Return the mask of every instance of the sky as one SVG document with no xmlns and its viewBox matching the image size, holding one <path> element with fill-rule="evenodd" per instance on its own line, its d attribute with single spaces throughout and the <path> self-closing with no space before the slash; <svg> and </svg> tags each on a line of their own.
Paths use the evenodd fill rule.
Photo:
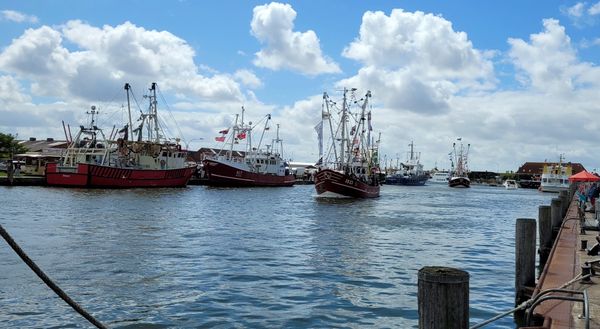
<svg viewBox="0 0 600 329">
<path fill-rule="evenodd" d="M 135 97 L 134 108 L 147 108 L 144 96 L 152 82 L 158 83 L 161 115 L 169 125 L 170 137 L 179 137 L 189 149 L 220 146 L 213 138 L 231 124 L 243 105 L 247 119 L 258 121 L 268 113 L 280 125 L 285 158 L 300 162 L 315 162 L 318 158 L 318 142 L 314 127 L 321 119 L 323 92 L 338 100 L 344 88 L 357 88 L 357 93 L 371 92 L 373 130 L 381 135 L 382 162 L 404 161 L 412 141 L 426 168 L 449 168 L 448 154 L 457 138 L 470 145 L 469 164 L 471 170 L 502 172 L 515 171 L 525 162 L 558 161 L 561 153 L 567 161 L 581 163 L 589 170 L 600 170 L 600 1 L 364 1 L 342 0 L 270 2 L 220 0 L 216 1 L 70 1 L 0 0 L 0 132 L 12 134 L 23 140 L 30 137 L 64 139 L 62 121 L 72 127 L 87 123 L 90 106 L 99 108 L 98 124 L 108 131 L 124 124 L 125 83 L 130 83 Z"/>
</svg>

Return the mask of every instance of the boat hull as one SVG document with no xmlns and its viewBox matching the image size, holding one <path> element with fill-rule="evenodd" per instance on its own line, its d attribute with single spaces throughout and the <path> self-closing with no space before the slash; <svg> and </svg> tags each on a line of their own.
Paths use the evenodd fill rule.
<svg viewBox="0 0 600 329">
<path fill-rule="evenodd" d="M 569 187 L 568 186 L 554 185 L 547 185 L 543 183 L 542 183 L 538 189 L 543 192 L 557 193 L 568 190 Z"/>
<path fill-rule="evenodd" d="M 405 177 L 407 176 L 397 176 L 391 175 L 393 176 L 388 176 L 385 180 L 385 184 L 390 185 L 394 185 L 417 186 L 424 186 L 428 179 L 428 175 L 411 176 Z"/>
<path fill-rule="evenodd" d="M 269 174 L 261 174 L 239 169 L 218 161 L 208 159 L 203 161 L 203 168 L 208 178 L 206 182 L 207 185 L 216 186 L 239 187 L 268 187 L 291 186 L 295 185 L 295 178 L 293 174 L 281 176 Z"/>
<path fill-rule="evenodd" d="M 318 195 L 325 195 L 329 193 L 336 195 L 347 197 L 362 198 L 370 198 L 379 197 L 380 193 L 380 185 L 373 186 L 357 180 L 347 175 L 328 169 L 318 171 L 315 177 L 315 188 Z"/>
<path fill-rule="evenodd" d="M 464 188 L 469 188 L 470 186 L 470 179 L 466 177 L 453 177 L 449 179 L 448 184 L 449 187 Z"/>
<path fill-rule="evenodd" d="M 127 168 L 120 168 L 90 164 L 80 163 L 68 170 L 62 170 L 58 163 L 48 163 L 46 167 L 46 184 L 50 186 L 79 187 L 121 188 L 158 187 L 185 187 L 196 169 L 192 167 L 187 167 L 175 169 L 157 170 L 150 170 Z"/>
</svg>

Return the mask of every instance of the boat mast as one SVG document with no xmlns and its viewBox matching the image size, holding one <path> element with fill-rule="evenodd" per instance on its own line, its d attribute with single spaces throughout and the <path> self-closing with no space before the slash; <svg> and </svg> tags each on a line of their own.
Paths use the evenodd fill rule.
<svg viewBox="0 0 600 329">
<path fill-rule="evenodd" d="M 271 118 L 271 114 L 267 114 L 265 124 L 259 140 L 259 143 L 257 147 L 257 153 L 260 148 L 261 147 L 265 132 L 267 130 L 268 126 L 268 124 Z M 267 152 L 268 154 L 268 149 Z"/>
<path fill-rule="evenodd" d="M 151 111 L 150 116 L 150 120 L 154 122 L 155 138 L 155 143 L 160 143 L 159 137 L 160 137 L 159 131 L 159 127 L 157 113 L 157 107 L 156 88 L 156 84 L 157 83 L 153 82 L 150 89 L 152 91 L 152 95 L 150 97 L 150 109 Z"/>
<path fill-rule="evenodd" d="M 362 143 L 362 139 L 364 135 L 365 129 L 365 119 L 366 121 L 365 115 L 366 107 L 368 103 L 368 99 L 371 94 L 368 90 L 365 96 L 364 101 L 361 108 L 360 118 L 353 136 L 351 136 L 352 140 L 350 148 L 354 148 L 354 142 L 356 141 L 360 144 Z M 347 163 L 350 163 L 350 159 L 352 155 L 351 150 L 348 153 Z M 360 152 L 364 152 L 361 146 Z M 354 87 L 352 90 L 353 91 L 357 90 Z M 358 139 L 360 135 L 360 140 Z M 350 145 L 350 140 L 349 143 Z"/>
<path fill-rule="evenodd" d="M 129 120 L 129 134 L 132 141 L 134 140 L 133 134 L 132 119 L 130 107 L 130 98 L 129 93 L 130 87 L 129 83 L 126 83 L 124 87 L 125 91 L 126 89 L 127 101 L 127 105 Z"/>
<path fill-rule="evenodd" d="M 337 147 L 335 141 L 335 137 L 333 128 L 333 124 L 331 120 L 331 114 L 329 106 L 329 99 L 328 94 L 324 91 L 323 98 L 327 112 L 323 112 L 322 115 L 322 122 L 325 117 L 326 117 L 328 121 L 330 130 L 331 140 L 333 141 L 331 145 L 333 146 L 334 156 L 337 162 L 338 157 L 337 156 Z M 322 148 L 321 146 L 321 155 L 320 153 L 321 159 L 323 155 Z M 321 125 L 321 132 L 324 129 Z M 330 151 L 328 149 L 328 155 Z"/>
<path fill-rule="evenodd" d="M 231 143 L 230 150 L 227 155 L 227 160 L 231 161 L 232 160 L 233 148 L 235 140 L 236 139 L 238 134 L 239 128 L 237 123 L 238 123 L 239 114 L 236 114 L 235 125 L 234 123 L 231 139 Z M 243 106 L 242 108 L 242 114 L 243 112 Z"/>
<path fill-rule="evenodd" d="M 279 143 L 279 154 L 283 159 L 283 148 L 282 139 L 279 138 L 279 132 L 280 124 L 277 124 L 276 137 L 274 143 Z"/>
<path fill-rule="evenodd" d="M 339 163 L 337 170 L 345 169 L 343 167 L 343 163 L 345 156 L 344 151 L 345 153 L 345 143 L 346 137 L 345 135 L 346 131 L 347 109 L 347 104 L 346 95 L 348 90 L 344 87 L 343 96 L 342 116 L 341 119 L 341 143 Z"/>
</svg>

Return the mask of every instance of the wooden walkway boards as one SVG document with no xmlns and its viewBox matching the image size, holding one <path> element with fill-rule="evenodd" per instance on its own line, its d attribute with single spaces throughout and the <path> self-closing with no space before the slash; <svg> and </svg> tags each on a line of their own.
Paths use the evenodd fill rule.
<svg viewBox="0 0 600 329">
<path fill-rule="evenodd" d="M 587 250 L 581 250 L 581 240 L 588 240 L 588 249 L 593 247 L 596 242 L 597 231 L 591 231 L 581 232 L 581 228 L 576 201 L 572 201 L 570 205 L 554 244 L 551 254 L 535 288 L 534 295 L 547 289 L 560 288 L 580 291 L 587 290 L 590 303 L 590 321 L 589 328 L 600 328 L 600 277 L 592 276 L 591 283 L 585 283 L 578 281 L 565 287 L 564 285 L 581 275 L 581 265 L 587 261 L 598 260 L 600 256 L 587 256 Z M 554 300 L 548 300 L 537 306 L 534 313 L 538 316 L 544 317 L 544 325 L 540 327 L 528 327 L 533 328 L 563 329 L 586 328 L 585 319 L 581 317 L 583 309 L 581 302 Z M 586 213 L 588 222 L 592 220 L 593 213 Z M 572 296 L 582 298 L 581 294 Z"/>
</svg>

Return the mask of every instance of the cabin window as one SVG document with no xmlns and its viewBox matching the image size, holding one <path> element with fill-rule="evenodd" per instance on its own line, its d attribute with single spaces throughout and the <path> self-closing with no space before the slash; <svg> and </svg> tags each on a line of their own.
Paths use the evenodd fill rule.
<svg viewBox="0 0 600 329">
<path fill-rule="evenodd" d="M 167 156 L 167 152 L 165 151 L 166 152 L 162 152 L 162 156 L 166 157 Z"/>
</svg>

